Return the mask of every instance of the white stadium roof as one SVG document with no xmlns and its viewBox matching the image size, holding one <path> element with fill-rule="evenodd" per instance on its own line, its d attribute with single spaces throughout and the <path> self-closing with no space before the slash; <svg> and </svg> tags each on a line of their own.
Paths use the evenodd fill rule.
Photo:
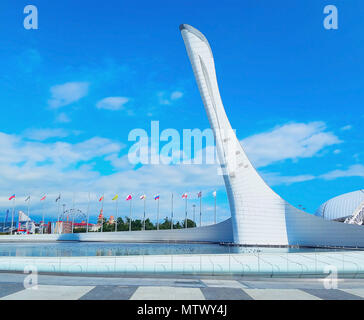
<svg viewBox="0 0 364 320">
<path fill-rule="evenodd" d="M 331 199 L 321 205 L 314 215 L 322 217 L 327 220 L 333 220 L 346 217 L 353 215 L 355 211 L 364 201 L 364 189 L 344 194 Z"/>
</svg>

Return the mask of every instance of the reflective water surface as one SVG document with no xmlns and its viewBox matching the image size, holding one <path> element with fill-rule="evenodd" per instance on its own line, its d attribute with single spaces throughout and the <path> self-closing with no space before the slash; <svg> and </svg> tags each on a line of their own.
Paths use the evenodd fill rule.
<svg viewBox="0 0 364 320">
<path fill-rule="evenodd" d="M 0 243 L 0 256 L 15 256 L 54 257 L 99 256 L 117 256 L 140 255 L 158 255 L 181 254 L 217 254 L 240 253 L 282 253 L 293 252 L 334 251 L 331 249 L 300 248 L 278 248 L 256 247 L 246 247 L 228 246 L 216 244 L 202 244 L 180 243 L 114 243 L 76 242 L 58 242 L 54 243 Z"/>
</svg>

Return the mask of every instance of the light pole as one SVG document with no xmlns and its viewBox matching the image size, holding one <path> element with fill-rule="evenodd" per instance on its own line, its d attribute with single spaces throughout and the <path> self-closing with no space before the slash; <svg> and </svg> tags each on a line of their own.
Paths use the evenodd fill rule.
<svg viewBox="0 0 364 320">
<path fill-rule="evenodd" d="M 57 206 L 57 224 L 56 224 L 58 228 L 58 234 L 60 234 L 60 206 L 61 194 L 58 194 L 60 195 L 56 198 L 55 202 L 56 200 Z"/>
<path fill-rule="evenodd" d="M 42 234 L 44 234 L 44 228 L 45 222 L 44 224 L 45 220 L 44 222 L 45 218 L 45 209 L 44 202 L 46 198 L 46 195 L 44 195 L 40 200 L 42 204 L 43 202 L 42 209 L 42 214 L 43 212 L 42 217 Z"/>
<path fill-rule="evenodd" d="M 74 228 L 75 212 L 75 193 L 73 193 L 73 201 L 72 216 L 72 235 L 74 232 Z"/>
</svg>

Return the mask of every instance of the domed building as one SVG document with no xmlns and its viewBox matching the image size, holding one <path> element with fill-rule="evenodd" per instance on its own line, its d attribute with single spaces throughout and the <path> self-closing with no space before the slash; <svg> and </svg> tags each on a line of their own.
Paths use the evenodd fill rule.
<svg viewBox="0 0 364 320">
<path fill-rule="evenodd" d="M 326 220 L 334 220 L 344 222 L 348 218 L 361 211 L 364 209 L 364 189 L 356 191 L 337 196 L 331 199 L 321 205 L 316 212 L 315 215 L 323 218 Z"/>
</svg>

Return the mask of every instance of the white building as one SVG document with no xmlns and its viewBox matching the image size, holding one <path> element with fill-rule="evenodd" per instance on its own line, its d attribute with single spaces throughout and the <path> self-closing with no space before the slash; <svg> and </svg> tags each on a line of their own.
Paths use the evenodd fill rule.
<svg viewBox="0 0 364 320">
<path fill-rule="evenodd" d="M 364 205 L 364 189 L 340 195 L 329 200 L 322 204 L 318 209 L 315 214 L 315 215 L 323 218 L 327 220 L 332 220 L 343 221 L 347 218 L 351 217 L 355 212 L 357 210 Z"/>
</svg>

